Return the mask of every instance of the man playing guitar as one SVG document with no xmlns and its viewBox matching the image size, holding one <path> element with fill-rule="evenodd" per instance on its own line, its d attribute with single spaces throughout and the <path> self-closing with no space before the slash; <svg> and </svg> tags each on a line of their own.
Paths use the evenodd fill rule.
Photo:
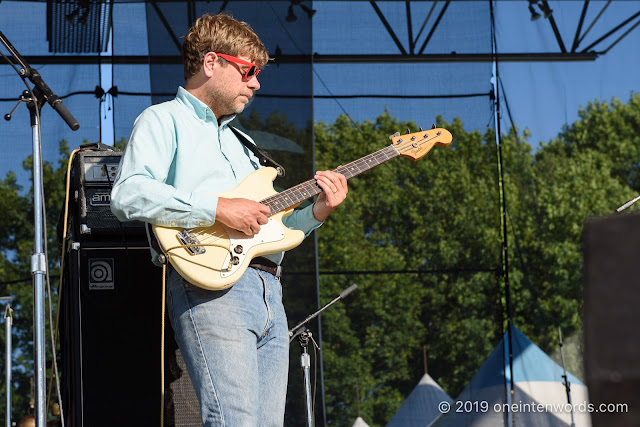
<svg viewBox="0 0 640 427">
<path fill-rule="evenodd" d="M 257 76 L 270 59 L 264 45 L 248 25 L 224 14 L 204 14 L 190 29 L 181 48 L 186 85 L 179 88 L 175 99 L 147 108 L 136 120 L 112 191 L 111 208 L 120 221 L 139 220 L 158 226 L 185 228 L 207 227 L 217 223 L 248 236 L 255 235 L 269 220 L 270 208 L 254 200 L 215 195 L 232 189 L 261 166 L 257 157 L 243 145 L 229 125 L 230 121 L 243 110 L 260 86 Z M 282 426 L 284 419 L 289 350 L 288 326 L 284 309 L 278 268 L 284 253 L 275 253 L 254 259 L 241 277 L 230 287 L 220 290 L 204 289 L 191 283 L 170 267 L 167 282 L 169 315 L 191 379 L 200 402 L 203 424 L 207 426 Z M 348 191 L 345 176 L 331 171 L 320 171 L 313 177 L 322 190 L 315 203 L 284 218 L 283 224 L 307 235 L 316 228 L 344 201 Z"/>
</svg>

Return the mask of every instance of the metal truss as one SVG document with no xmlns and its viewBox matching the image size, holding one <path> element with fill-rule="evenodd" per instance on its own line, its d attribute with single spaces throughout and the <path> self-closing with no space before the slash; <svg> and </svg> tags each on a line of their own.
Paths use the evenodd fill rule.
<svg viewBox="0 0 640 427">
<path fill-rule="evenodd" d="M 314 62 L 338 63 L 379 62 L 486 62 L 492 60 L 493 54 L 473 54 L 425 55 L 424 51 L 446 12 L 452 0 L 440 1 L 436 0 L 430 1 L 431 5 L 417 34 L 413 35 L 412 14 L 412 4 L 425 2 L 405 0 L 398 0 L 398 3 L 404 3 L 406 11 L 406 37 L 408 41 L 408 47 L 400 41 L 400 37 L 394 30 L 379 7 L 377 1 L 368 0 L 390 37 L 398 48 L 398 55 L 327 55 L 314 57 Z M 582 29 L 590 0 L 584 0 L 581 13 L 570 50 L 567 50 L 555 20 L 548 0 L 529 0 L 529 7 L 532 12 L 532 20 L 542 17 L 533 7 L 538 6 L 548 21 L 558 44 L 559 52 L 519 53 L 503 53 L 499 54 L 501 62 L 524 61 L 583 61 L 594 60 L 599 56 L 605 54 L 640 24 L 640 10 L 611 29 L 586 47 L 580 46 L 584 39 L 605 11 L 611 5 L 612 0 L 607 1 L 583 33 Z M 610 45 L 600 50 L 595 50 L 605 42 L 611 40 L 614 36 L 618 36 Z M 428 33 L 420 43 L 421 37 L 426 28 Z M 619 32 L 629 26 L 621 35 Z"/>
<path fill-rule="evenodd" d="M 390 38 L 397 48 L 397 53 L 391 54 L 335 55 L 289 55 L 276 51 L 275 62 L 280 64 L 295 63 L 371 63 L 450 62 L 492 62 L 496 56 L 491 53 L 457 54 L 453 52 L 449 54 L 428 54 L 424 53 L 452 2 L 461 0 L 428 1 L 422 0 L 388 0 L 382 1 L 368 0 Z M 585 38 L 593 29 L 607 8 L 614 4 L 614 0 L 601 1 L 597 15 L 591 22 L 585 22 L 587 11 L 595 2 L 587 0 L 582 1 L 582 7 L 570 46 L 562 38 L 551 7 L 560 1 L 536 0 L 528 0 L 533 19 L 546 19 L 557 42 L 558 51 L 527 53 L 523 52 L 499 53 L 500 62 L 579 61 L 592 61 L 608 52 L 630 33 L 640 25 L 640 4 L 638 11 L 598 37 L 585 47 Z M 26 56 L 29 63 L 72 64 L 112 63 L 117 64 L 181 64 L 179 39 L 162 10 L 161 3 L 176 3 L 169 0 L 146 0 L 162 23 L 166 31 L 176 45 L 176 55 L 126 56 Z M 404 7 L 406 11 L 406 26 L 400 28 L 402 34 L 391 26 L 378 3 L 398 3 L 398 7 Z M 419 29 L 414 33 L 412 18 L 413 14 L 412 7 L 418 3 L 431 3 Z M 308 13 L 312 11 L 312 2 L 307 0 L 290 0 L 290 14 L 295 6 L 302 8 Z M 196 0 L 188 0 L 184 3 L 189 23 L 195 21 Z M 224 11 L 231 1 L 220 1 L 219 11 Z M 525 0 L 521 0 L 522 7 L 526 7 Z M 106 0 L 92 0 L 99 3 Z M 343 0 L 323 0 L 331 2 Z M 231 0 L 234 2 L 248 0 Z"/>
</svg>

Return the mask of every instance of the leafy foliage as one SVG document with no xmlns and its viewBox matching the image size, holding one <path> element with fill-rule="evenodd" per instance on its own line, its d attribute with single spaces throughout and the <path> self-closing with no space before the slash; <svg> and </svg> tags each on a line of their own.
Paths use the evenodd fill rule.
<svg viewBox="0 0 640 427">
<path fill-rule="evenodd" d="M 493 129 L 467 131 L 459 120 L 448 123 L 439 118 L 436 125 L 450 130 L 455 139 L 449 147 L 436 147 L 421 160 L 394 159 L 349 181 L 349 197 L 317 233 L 321 305 L 355 282 L 359 289 L 321 316 L 327 425 L 351 425 L 359 414 L 372 426 L 386 425 L 423 374 L 423 347 L 427 350 L 429 373 L 453 398 L 461 391 L 500 339 L 506 326 L 506 286 L 511 290 L 513 323 L 548 354 L 558 353 L 557 327 L 561 325 L 566 344 L 575 343 L 568 370 L 581 377 L 580 338 L 582 323 L 582 227 L 587 216 L 607 214 L 640 192 L 640 95 L 633 95 L 627 105 L 614 98 L 610 103 L 595 101 L 579 112 L 581 118 L 534 152 L 527 142 L 529 133 L 513 129 L 501 136 L 499 150 Z M 32 192 L 25 194 L 11 171 L 0 183 L 0 275 L 5 295 L 12 295 L 14 312 L 14 410 L 17 416 L 25 414 L 30 394 L 28 378 L 32 376 L 33 312 L 30 259 L 33 248 Z M 314 169 L 331 169 L 389 145 L 387 136 L 401 129 L 417 129 L 415 122 L 402 123 L 385 113 L 375 121 L 356 123 L 342 116 L 332 124 L 317 123 L 314 128 L 298 129 L 277 113 L 262 121 L 255 114 L 243 119 L 243 127 L 285 137 L 299 146 L 302 152 L 279 152 L 274 157 L 287 168 L 287 177 L 276 180 L 276 187 L 285 188 L 310 178 Z M 283 283 L 290 324 L 300 320 L 312 309 L 309 296 L 315 294 L 315 248 L 310 238 L 286 257 Z M 62 141 L 58 165 L 44 163 L 44 174 L 48 232 L 49 265 L 55 300 L 59 259 L 55 226 L 64 196 L 64 179 L 69 149 Z M 503 273 L 500 184 L 504 190 L 507 224 L 508 281 Z M 300 384 L 290 388 L 288 407 L 302 407 Z M 300 425 L 303 419 L 288 410 L 287 424 Z M 300 354 L 292 344 L 292 362 Z M 499 174 L 499 153 L 504 167 Z M 23 165 L 30 170 L 30 158 Z M 300 375 L 294 362 L 291 369 Z"/>
<path fill-rule="evenodd" d="M 451 396 L 456 397 L 501 338 L 506 326 L 506 285 L 511 290 L 513 323 L 549 354 L 558 352 L 557 327 L 562 327 L 564 336 L 580 337 L 582 322 L 582 227 L 586 217 L 609 213 L 638 192 L 640 96 L 634 95 L 626 105 L 615 99 L 610 104 L 595 102 L 580 112 L 580 121 L 564 128 L 557 138 L 532 153 L 527 130 L 520 136 L 514 128 L 500 140 L 507 219 L 508 281 L 502 274 L 498 153 L 494 130 L 467 132 L 458 120 L 448 123 L 439 119 L 437 125 L 449 129 L 455 138 L 450 147 L 436 147 L 417 163 L 396 159 L 350 181 L 349 196 L 344 206 L 335 212 L 319 234 L 321 300 L 327 300 L 354 282 L 360 288 L 338 307 L 323 314 L 323 341 L 328 419 L 331 425 L 350 425 L 359 414 L 371 425 L 385 425 L 423 374 L 422 345 L 427 348 L 429 372 Z M 329 169 L 387 145 L 387 136 L 403 128 L 416 129 L 415 123 L 401 123 L 384 114 L 375 121 L 354 124 L 342 116 L 333 125 L 319 124 L 315 130 L 318 167 Z M 568 369 L 581 377 L 580 339 L 571 339 L 577 346 Z M 360 402 L 356 402 L 355 381 L 360 389 Z"/>
<path fill-rule="evenodd" d="M 12 296 L 13 322 L 12 334 L 13 360 L 12 380 L 14 385 L 13 396 L 13 414 L 19 418 L 31 412 L 29 400 L 33 393 L 31 382 L 34 368 L 33 359 L 33 289 L 31 277 L 30 260 L 34 250 L 34 230 L 33 187 L 26 195 L 17 183 L 13 172 L 9 172 L 0 184 L 0 208 L 3 214 L 0 218 L 0 280 L 3 285 L 3 295 Z M 55 310 L 60 261 L 56 228 L 61 207 L 64 200 L 64 181 L 69 152 L 66 141 L 61 141 L 59 148 L 60 157 L 57 165 L 47 162 L 43 162 L 42 171 L 47 230 L 48 267 L 52 293 L 52 304 Z M 30 155 L 23 163 L 24 170 L 32 170 L 32 157 Z M 49 319 L 46 315 L 46 330 L 47 346 L 51 345 L 49 338 Z M 4 373 L 5 361 L 3 357 L 0 366 Z M 4 396 L 6 386 L 3 381 L 1 390 Z M 2 348 L 4 348 L 6 337 L 2 335 Z M 51 350 L 47 348 L 47 357 L 50 361 Z M 4 419 L 4 406 L 0 411 Z"/>
<path fill-rule="evenodd" d="M 499 265 L 498 202 L 495 188 L 495 147 L 484 143 L 479 132 L 465 133 L 459 121 L 448 124 L 439 119 L 438 126 L 448 128 L 455 137 L 450 147 L 435 147 L 424 159 L 414 162 L 404 159 L 395 159 L 350 181 L 349 196 L 345 205 L 335 212 L 319 234 L 320 270 L 343 273 L 321 276 L 321 294 L 326 299 L 355 282 L 360 287 L 342 306 L 323 315 L 324 358 L 326 373 L 328 416 L 339 426 L 355 418 L 354 386 L 357 379 L 361 392 L 360 415 L 369 422 L 383 424 L 391 418 L 420 376 L 422 346 L 427 344 L 433 372 L 448 372 L 440 381 L 451 388 L 459 388 L 466 379 L 460 373 L 473 372 L 491 349 L 491 339 L 501 335 L 502 313 L 496 272 Z M 416 123 L 400 123 L 385 113 L 376 121 L 353 126 L 343 117 L 330 126 L 315 128 L 319 169 L 340 164 L 388 145 L 388 136 L 399 129 L 418 129 Z M 353 271 L 377 272 L 353 275 Z"/>
</svg>

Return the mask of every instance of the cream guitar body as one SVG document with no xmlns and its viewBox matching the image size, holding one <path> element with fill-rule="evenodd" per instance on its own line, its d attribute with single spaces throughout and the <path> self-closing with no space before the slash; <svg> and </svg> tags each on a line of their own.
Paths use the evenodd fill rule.
<svg viewBox="0 0 640 427">
<path fill-rule="evenodd" d="M 290 215 L 296 206 L 318 194 L 322 191 L 315 180 L 310 180 L 278 193 L 272 186 L 277 173 L 274 168 L 267 167 L 257 170 L 248 176 L 235 189 L 216 195 L 227 198 L 244 198 L 260 202 L 270 208 L 269 220 L 255 236 L 248 236 L 238 231 L 217 223 L 212 226 L 188 229 L 166 227 L 154 225 L 153 230 L 162 251 L 179 274 L 191 283 L 204 289 L 219 290 L 232 286 L 247 269 L 252 259 L 258 256 L 282 252 L 296 247 L 304 240 L 303 231 L 288 229 L 282 222 L 283 218 Z M 436 145 L 449 145 L 453 139 L 449 131 L 438 128 L 403 135 L 395 134 L 390 137 L 393 144 L 334 170 L 349 179 L 398 156 L 402 156 L 417 160 L 421 158 Z"/>
<path fill-rule="evenodd" d="M 182 277 L 188 278 L 189 282 L 205 289 L 216 290 L 228 288 L 237 281 L 246 270 L 251 260 L 258 256 L 286 251 L 300 245 L 305 236 L 302 231 L 289 229 L 282 222 L 283 218 L 291 214 L 294 206 L 271 215 L 267 224 L 261 226 L 261 231 L 252 237 L 218 223 L 208 227 L 186 229 L 157 226 L 152 227 L 163 253 L 168 254 L 170 262 Z M 269 196 L 278 194 L 273 187 L 273 181 L 278 174 L 274 168 L 268 167 L 257 170 L 244 179 L 240 184 L 230 191 L 217 194 L 218 196 L 228 198 L 244 198 L 256 201 L 260 201 Z"/>
</svg>

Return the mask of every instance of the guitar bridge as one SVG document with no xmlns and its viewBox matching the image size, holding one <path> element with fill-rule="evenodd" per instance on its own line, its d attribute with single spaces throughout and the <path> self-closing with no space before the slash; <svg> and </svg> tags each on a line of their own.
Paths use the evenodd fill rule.
<svg viewBox="0 0 640 427">
<path fill-rule="evenodd" d="M 199 245 L 200 243 L 196 236 L 192 232 L 188 230 L 183 230 L 177 234 L 178 240 L 184 245 L 186 250 L 192 255 L 197 255 L 204 254 L 206 251 L 204 247 L 200 246 L 190 246 L 193 245 Z"/>
</svg>

